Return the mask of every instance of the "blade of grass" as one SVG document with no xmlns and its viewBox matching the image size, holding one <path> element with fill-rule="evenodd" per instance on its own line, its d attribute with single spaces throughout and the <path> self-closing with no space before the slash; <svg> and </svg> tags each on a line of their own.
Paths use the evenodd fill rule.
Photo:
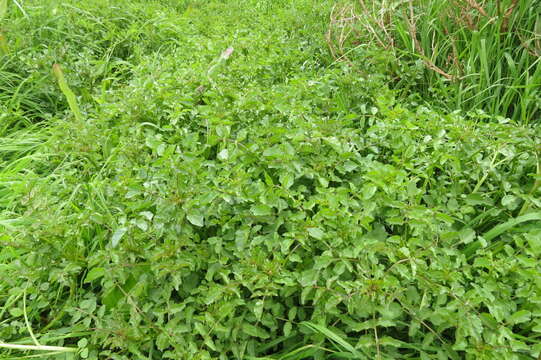
<svg viewBox="0 0 541 360">
<path fill-rule="evenodd" d="M 528 214 L 516 217 L 496 226 L 490 230 L 484 233 L 482 236 L 486 241 L 490 241 L 494 239 L 500 235 L 514 228 L 518 225 L 525 222 L 532 221 L 541 221 L 541 212 L 533 212 Z M 478 241 L 472 243 L 466 248 L 464 252 L 468 261 L 475 255 L 476 250 L 481 247 L 481 243 Z M 496 245 L 496 242 L 490 245 L 492 247 Z"/>
<path fill-rule="evenodd" d="M 59 86 L 61 90 L 65 96 L 68 102 L 68 104 L 75 117 L 78 122 L 83 123 L 83 117 L 80 111 L 75 95 L 70 88 L 65 78 L 61 68 L 59 64 L 53 64 L 53 72 L 58 82 Z"/>
<path fill-rule="evenodd" d="M 363 354 L 356 350 L 354 347 L 341 337 L 326 327 L 309 322 L 302 322 L 301 324 L 315 331 L 320 333 L 328 338 L 328 339 L 337 344 L 345 350 L 356 356 L 359 360 L 360 359 L 364 358 Z"/>
<path fill-rule="evenodd" d="M 0 51 L 5 55 L 7 55 L 9 53 L 9 49 L 7 43 L 7 41 L 4 35 L 0 32 Z"/>
<path fill-rule="evenodd" d="M 23 15 L 24 17 L 28 19 L 29 17 L 25 10 L 24 9 L 21 5 L 17 0 L 12 0 L 19 9 Z"/>
<path fill-rule="evenodd" d="M 0 348 L 28 351 L 28 350 L 35 351 L 44 351 L 67 352 L 74 352 L 78 350 L 76 348 L 62 347 L 58 346 L 32 345 L 25 345 L 17 344 L 1 343 L 0 341 Z"/>
<path fill-rule="evenodd" d="M 23 313 L 27 329 L 33 341 L 36 346 L 41 346 L 41 345 L 34 334 L 29 321 L 27 313 L 26 300 L 26 290 L 24 290 L 23 293 Z"/>
<path fill-rule="evenodd" d="M 0 0 L 0 20 L 2 20 L 6 17 L 7 13 L 7 0 Z"/>
</svg>

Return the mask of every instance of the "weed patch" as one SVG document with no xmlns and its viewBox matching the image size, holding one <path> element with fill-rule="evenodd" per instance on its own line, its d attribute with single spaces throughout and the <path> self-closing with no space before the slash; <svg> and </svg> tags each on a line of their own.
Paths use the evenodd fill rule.
<svg viewBox="0 0 541 360">
<path fill-rule="evenodd" d="M 331 59 L 324 37 L 333 3 L 310 1 L 133 1 L 123 7 L 116 1 L 67 2 L 23 3 L 25 15 L 7 0 L 8 53 L 0 57 L 5 70 L 0 77 L 0 358 L 35 356 L 53 359 L 348 359 L 469 358 L 536 359 L 539 355 L 541 330 L 539 266 L 541 253 L 540 152 L 539 128 L 477 113 L 446 112 L 426 106 L 412 106 L 388 88 L 387 75 L 368 66 L 365 72 Z M 40 29 L 31 25 L 54 12 L 57 20 Z M 36 46 L 40 38 L 51 46 Z"/>
</svg>

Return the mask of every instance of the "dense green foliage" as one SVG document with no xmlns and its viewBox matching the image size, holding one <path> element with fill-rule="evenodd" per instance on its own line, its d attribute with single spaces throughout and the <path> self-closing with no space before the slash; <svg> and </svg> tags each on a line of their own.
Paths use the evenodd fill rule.
<svg viewBox="0 0 541 360">
<path fill-rule="evenodd" d="M 57 354 L 7 349 L 0 344 L 0 358 L 18 358 L 32 354 L 54 359 L 537 359 L 541 353 L 541 176 L 539 128 L 477 113 L 444 112 L 399 101 L 374 63 L 361 75 L 356 66 L 333 61 L 324 41 L 333 2 L 308 0 L 180 1 L 29 1 L 22 3 L 8 0 L 1 31 L 7 40 L 0 64 L 0 343 L 60 346 L 77 351 Z"/>
<path fill-rule="evenodd" d="M 417 102 L 430 102 L 446 109 L 480 109 L 490 114 L 510 117 L 523 123 L 538 122 L 541 112 L 541 10 L 541 0 L 532 0 L 349 0 L 338 6 L 333 13 L 333 22 L 328 37 L 335 55 L 347 58 L 365 68 L 371 57 L 365 54 L 374 47 L 386 53 L 385 66 L 381 66 L 382 56 L 378 57 L 381 71 L 390 75 L 392 85 L 409 96 L 414 92 Z"/>
</svg>

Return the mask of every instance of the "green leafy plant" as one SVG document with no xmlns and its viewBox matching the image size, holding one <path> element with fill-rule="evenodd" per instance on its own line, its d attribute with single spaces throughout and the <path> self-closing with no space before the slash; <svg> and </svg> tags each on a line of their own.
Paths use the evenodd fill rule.
<svg viewBox="0 0 541 360">
<path fill-rule="evenodd" d="M 10 36 L 10 52 L 0 64 L 0 333 L 0 358 L 40 356 L 62 359 L 406 359 L 417 358 L 534 359 L 540 356 L 539 270 L 541 229 L 539 191 L 539 129 L 478 112 L 446 112 L 435 106 L 413 106 L 388 88 L 385 64 L 369 63 L 361 76 L 358 67 L 332 60 L 324 38 L 333 3 L 329 1 L 148 1 L 63 1 L 44 0 L 39 6 L 27 6 L 28 19 L 19 11 L 10 12 L 5 26 Z M 41 345 L 71 350 L 55 356 L 31 351 Z M 69 84 L 57 66 L 50 76 L 53 62 L 69 70 Z"/>
</svg>

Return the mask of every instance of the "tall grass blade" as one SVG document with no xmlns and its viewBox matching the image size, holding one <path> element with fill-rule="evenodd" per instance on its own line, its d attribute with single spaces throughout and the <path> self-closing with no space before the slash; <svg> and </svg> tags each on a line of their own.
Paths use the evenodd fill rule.
<svg viewBox="0 0 541 360">
<path fill-rule="evenodd" d="M 7 43 L 7 41 L 5 37 L 1 32 L 0 34 L 0 52 L 5 55 L 6 55 L 9 53 L 9 49 Z"/>
<path fill-rule="evenodd" d="M 7 0 L 0 0 L 0 21 L 4 19 L 6 17 L 7 13 Z"/>
<path fill-rule="evenodd" d="M 59 86 L 61 90 L 65 96 L 68 102 L 68 104 L 75 117 L 78 122 L 83 123 L 83 117 L 80 111 L 75 95 L 70 88 L 65 78 L 61 68 L 59 64 L 53 64 L 53 72 L 58 82 Z"/>
<path fill-rule="evenodd" d="M 482 236 L 486 241 L 490 241 L 494 239 L 500 235 L 514 228 L 518 225 L 525 222 L 532 221 L 541 221 L 541 212 L 533 212 L 528 214 L 516 217 L 496 226 L 490 230 L 484 233 Z M 468 260 L 469 260 L 474 256 L 476 251 L 481 247 L 481 243 L 478 240 L 467 247 L 464 252 Z M 490 245 L 494 246 L 495 244 Z"/>
<path fill-rule="evenodd" d="M 315 331 L 320 333 L 326 337 L 330 340 L 338 345 L 344 350 L 354 355 L 358 359 L 362 359 L 366 357 L 358 351 L 350 344 L 340 336 L 329 329 L 323 326 L 309 322 L 302 322 L 301 324 Z"/>
<path fill-rule="evenodd" d="M 35 345 L 28 345 L 14 344 L 4 343 L 0 342 L 0 348 L 29 351 L 27 350 L 36 351 L 44 351 L 67 352 L 74 352 L 78 350 L 75 348 L 55 346 Z"/>
<path fill-rule="evenodd" d="M 496 226 L 490 230 L 486 232 L 483 236 L 484 240 L 490 241 L 502 234 L 510 230 L 520 224 L 524 222 L 531 221 L 541 221 L 541 212 L 535 212 L 524 215 L 511 219 L 504 223 Z"/>
<path fill-rule="evenodd" d="M 28 19 L 29 17 L 25 10 L 24 9 L 21 5 L 17 0 L 12 0 L 19 9 L 23 15 L 24 17 Z"/>
</svg>

